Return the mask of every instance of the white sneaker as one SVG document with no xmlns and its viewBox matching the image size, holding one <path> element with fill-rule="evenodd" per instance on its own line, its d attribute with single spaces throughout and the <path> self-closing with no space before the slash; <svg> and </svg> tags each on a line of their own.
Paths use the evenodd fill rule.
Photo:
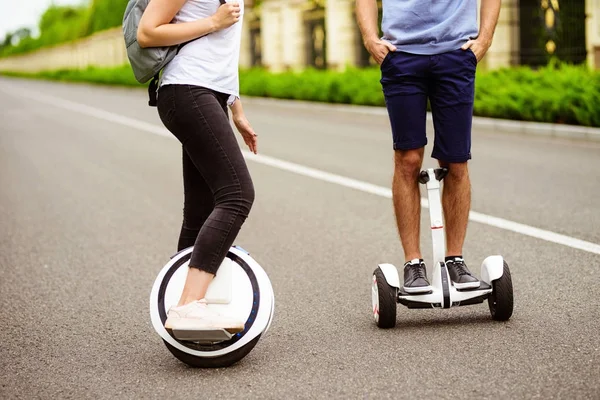
<svg viewBox="0 0 600 400">
<path fill-rule="evenodd" d="M 217 311 L 208 307 L 206 302 L 203 298 L 202 300 L 195 301 L 179 307 L 172 307 L 169 309 L 168 316 L 165 326 L 166 329 L 181 331 L 197 331 L 221 329 L 233 334 L 243 331 L 245 327 L 245 322 L 221 314 Z"/>
</svg>

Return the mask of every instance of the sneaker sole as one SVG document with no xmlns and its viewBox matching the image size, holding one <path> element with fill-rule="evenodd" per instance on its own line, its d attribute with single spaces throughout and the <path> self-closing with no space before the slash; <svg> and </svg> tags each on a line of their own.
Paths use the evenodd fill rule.
<svg viewBox="0 0 600 400">
<path fill-rule="evenodd" d="M 178 340 L 183 341 L 190 341 L 204 343 L 216 343 L 226 341 L 231 339 L 236 332 L 229 332 L 224 329 L 219 329 L 183 330 L 173 329 L 168 332 Z"/>
<path fill-rule="evenodd" d="M 244 326 L 223 328 L 206 326 L 197 328 L 191 328 L 179 327 L 166 323 L 164 328 L 170 331 L 176 330 L 181 332 L 188 331 L 204 332 L 215 331 L 226 331 L 232 334 L 242 332 L 245 328 Z"/>
<path fill-rule="evenodd" d="M 480 286 L 480 282 L 478 281 L 476 282 L 462 283 L 458 283 L 452 282 L 453 286 L 457 289 L 472 289 L 477 288 Z"/>
<path fill-rule="evenodd" d="M 414 287 L 409 287 L 403 286 L 403 290 L 407 293 L 412 294 L 417 294 L 428 293 L 432 291 L 434 289 L 430 286 Z"/>
</svg>

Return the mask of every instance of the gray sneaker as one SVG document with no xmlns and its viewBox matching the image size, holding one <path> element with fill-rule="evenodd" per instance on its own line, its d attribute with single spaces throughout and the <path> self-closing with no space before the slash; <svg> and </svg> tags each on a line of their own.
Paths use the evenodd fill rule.
<svg viewBox="0 0 600 400">
<path fill-rule="evenodd" d="M 427 293 L 432 291 L 432 289 L 426 275 L 426 267 L 422 259 L 414 259 L 404 264 L 404 283 L 403 290 L 407 293 L 412 294 Z"/>
<path fill-rule="evenodd" d="M 472 275 L 468 269 L 463 259 L 459 257 L 454 257 L 453 259 L 446 261 L 446 266 L 447 266 L 450 278 L 455 288 L 460 289 L 471 289 L 478 288 L 480 284 L 479 280 Z"/>
</svg>

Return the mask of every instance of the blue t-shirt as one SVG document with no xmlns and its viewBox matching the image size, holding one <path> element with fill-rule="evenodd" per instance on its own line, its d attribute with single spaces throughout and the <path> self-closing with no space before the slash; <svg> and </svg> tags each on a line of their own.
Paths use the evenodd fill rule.
<svg viewBox="0 0 600 400">
<path fill-rule="evenodd" d="M 383 39 L 395 45 L 398 50 L 410 53 L 427 55 L 438 54 L 459 49 L 466 41 L 478 35 L 477 16 L 477 0 L 383 0 L 383 18 L 382 23 Z"/>
</svg>

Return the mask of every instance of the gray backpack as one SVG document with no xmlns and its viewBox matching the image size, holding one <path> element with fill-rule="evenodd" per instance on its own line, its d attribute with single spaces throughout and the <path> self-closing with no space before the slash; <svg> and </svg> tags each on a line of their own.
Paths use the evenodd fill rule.
<svg viewBox="0 0 600 400">
<path fill-rule="evenodd" d="M 148 89 L 150 98 L 149 103 L 150 106 L 156 106 L 156 91 L 158 87 L 158 83 L 161 70 L 173 59 L 178 52 L 180 48 L 189 42 L 176 46 L 159 47 L 141 48 L 137 41 L 137 33 L 140 20 L 150 0 L 129 0 L 124 15 L 122 24 L 127 54 L 130 63 L 136 80 L 141 83 L 145 83 L 152 79 Z M 219 0 L 221 4 L 225 4 L 225 0 Z"/>
</svg>

